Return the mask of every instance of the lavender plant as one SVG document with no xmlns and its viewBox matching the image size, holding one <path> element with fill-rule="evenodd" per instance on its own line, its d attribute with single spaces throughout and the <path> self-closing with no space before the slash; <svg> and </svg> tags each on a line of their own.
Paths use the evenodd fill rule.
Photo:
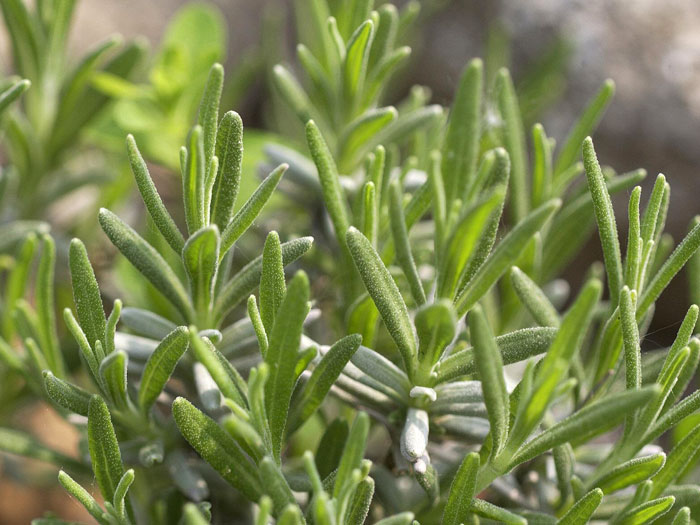
<svg viewBox="0 0 700 525">
<path fill-rule="evenodd" d="M 142 235 L 113 212 L 102 208 L 97 219 L 108 239 L 135 269 L 139 286 L 151 286 L 160 302 L 114 303 L 106 316 L 101 289 L 83 241 L 71 241 L 68 259 L 74 304 L 55 322 L 55 241 L 46 233 L 26 233 L 5 280 L 0 360 L 36 398 L 45 399 L 79 429 L 82 444 L 78 456 L 62 454 L 14 427 L 0 427 L 0 450 L 59 465 L 58 481 L 98 524 L 167 523 L 391 524 L 532 523 L 691 523 L 699 515 L 700 487 L 693 483 L 700 446 L 700 391 L 685 395 L 700 362 L 699 308 L 691 304 L 669 349 L 642 351 L 658 298 L 687 263 L 691 300 L 697 300 L 700 277 L 700 218 L 676 247 L 663 231 L 671 207 L 670 185 L 660 174 L 643 208 L 640 170 L 622 175 L 600 165 L 590 137 L 613 93 L 607 80 L 558 149 L 539 123 L 533 126 L 530 150 L 509 71 L 501 69 L 487 87 L 480 59 L 472 60 L 464 70 L 451 108 L 417 106 L 411 111 L 431 113 L 430 123 L 376 108 L 385 79 L 377 76 L 395 53 L 393 38 L 401 19 L 394 8 L 360 0 L 344 3 L 326 25 L 327 5 L 319 0 L 298 8 L 301 15 L 313 14 L 314 53 L 299 51 L 316 94 L 307 97 L 286 70 L 275 70 L 281 92 L 304 123 L 308 153 L 270 148 L 268 159 L 289 158 L 296 164 L 273 167 L 247 202 L 236 204 L 243 173 L 243 126 L 237 112 L 219 113 L 225 73 L 218 63 L 209 70 L 196 122 L 180 152 L 182 214 L 165 205 L 133 137 L 126 137 L 127 156 L 152 229 Z M 312 238 L 269 231 L 257 257 L 243 262 L 236 247 L 255 221 L 264 230 L 271 217 L 263 210 L 287 171 L 301 166 L 317 191 L 326 219 L 324 249 L 332 263 L 311 264 Z M 597 228 L 604 262 L 593 264 L 573 297 L 560 274 Z M 330 279 L 335 287 L 333 313 L 325 317 L 311 298 L 314 283 Z M 623 248 L 610 194 L 629 190 L 627 243 Z M 0 101 L 16 97 L 26 84 L 18 83 Z M 74 343 L 59 340 L 60 326 L 65 325 Z M 67 358 L 75 346 L 80 357 L 77 367 Z M 66 523 L 48 515 L 35 523 Z M 401 136 L 386 132 L 400 122 Z"/>
</svg>

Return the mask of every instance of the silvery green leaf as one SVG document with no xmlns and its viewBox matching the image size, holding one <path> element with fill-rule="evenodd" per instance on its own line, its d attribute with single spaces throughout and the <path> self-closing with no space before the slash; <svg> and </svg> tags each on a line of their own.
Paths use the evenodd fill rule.
<svg viewBox="0 0 700 525">
<path fill-rule="evenodd" d="M 167 319 L 153 312 L 139 308 L 133 307 L 124 307 L 121 312 L 120 320 L 126 327 L 140 335 L 153 339 L 159 340 L 163 338 L 177 326 Z"/>
<path fill-rule="evenodd" d="M 578 500 L 566 513 L 558 522 L 559 525 L 577 525 L 583 523 L 587 523 L 600 504 L 603 497 L 603 492 L 600 488 L 595 488 Z"/>
<path fill-rule="evenodd" d="M 204 414 L 182 397 L 178 397 L 173 404 L 173 416 L 180 431 L 185 438 L 204 460 L 208 462 L 224 479 L 239 490 L 248 498 L 253 501 L 257 501 L 262 493 L 261 480 L 257 469 L 244 454 L 240 448 L 230 436 L 213 420 Z M 230 468 L 233 464 L 237 468 Z"/>
<path fill-rule="evenodd" d="M 149 357 L 141 377 L 138 395 L 138 402 L 141 409 L 145 412 L 151 407 L 162 391 L 180 359 L 188 347 L 188 333 L 186 327 L 177 327 L 172 331 L 158 344 Z"/>
<path fill-rule="evenodd" d="M 73 293 L 78 321 L 91 346 L 98 340 L 104 345 L 105 329 L 106 321 L 100 291 L 84 245 L 78 238 L 71 240 L 69 255 L 72 285 L 73 285 Z"/>
</svg>

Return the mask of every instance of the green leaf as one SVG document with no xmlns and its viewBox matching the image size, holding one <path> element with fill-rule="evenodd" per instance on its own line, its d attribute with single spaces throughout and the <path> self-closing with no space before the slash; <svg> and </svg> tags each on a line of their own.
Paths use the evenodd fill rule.
<svg viewBox="0 0 700 525">
<path fill-rule="evenodd" d="M 551 327 L 558 327 L 560 323 L 559 314 L 540 287 L 526 274 L 516 266 L 512 266 L 510 273 L 511 280 L 514 289 L 518 297 L 531 315 L 540 326 Z"/>
<path fill-rule="evenodd" d="M 211 222 L 217 225 L 220 231 L 224 231 L 230 221 L 240 186 L 242 167 L 243 145 L 243 125 L 240 117 L 235 111 L 229 111 L 224 116 L 219 125 L 216 140 L 215 154 L 219 160 L 219 167 L 213 187 L 210 210 Z"/>
<path fill-rule="evenodd" d="M 99 369 L 108 397 L 116 407 L 123 409 L 127 407 L 128 402 L 127 397 L 127 377 L 128 355 L 121 349 L 110 354 L 101 361 Z"/>
<path fill-rule="evenodd" d="M 691 513 L 689 507 L 685 506 L 680 509 L 676 514 L 673 520 L 672 525 L 690 525 Z"/>
<path fill-rule="evenodd" d="M 484 398 L 489 418 L 493 455 L 494 457 L 499 453 L 507 438 L 509 417 L 509 397 L 506 389 L 502 358 L 490 326 L 480 306 L 476 305 L 471 311 L 468 317 L 468 322 L 479 376 L 483 386 Z"/>
<path fill-rule="evenodd" d="M 115 350 L 115 343 L 116 327 L 121 317 L 122 303 L 120 299 L 115 299 L 112 310 L 108 318 L 107 319 L 105 331 L 105 353 L 108 355 Z"/>
<path fill-rule="evenodd" d="M 258 501 L 263 491 L 257 467 L 253 465 L 230 435 L 225 431 L 213 420 L 200 411 L 184 398 L 178 397 L 173 404 L 173 417 L 182 435 L 204 460 L 208 463 L 229 483 L 244 494 L 250 501 Z"/>
<path fill-rule="evenodd" d="M 636 292 L 630 292 L 629 288 L 625 286 L 621 289 L 619 309 L 620 321 L 622 329 L 623 343 L 625 355 L 625 363 L 626 389 L 636 389 L 640 387 L 642 375 L 641 368 L 641 352 L 638 327 L 635 317 L 636 307 Z M 632 422 L 634 419 L 631 417 L 628 421 Z"/>
<path fill-rule="evenodd" d="M 282 176 L 288 168 L 288 164 L 283 164 L 274 169 L 258 187 L 250 197 L 236 213 L 230 221 L 228 225 L 221 235 L 222 240 L 221 245 L 220 257 L 223 257 L 240 237 L 252 224 L 270 198 L 280 181 Z"/>
<path fill-rule="evenodd" d="M 558 525 L 583 525 L 589 522 L 593 514 L 600 504 L 603 497 L 603 491 L 599 488 L 595 488 L 586 494 L 573 505 L 562 518 L 558 521 Z"/>
<path fill-rule="evenodd" d="M 545 352 L 551 345 L 557 333 L 557 329 L 541 327 L 535 327 L 518 330 L 496 337 L 496 342 L 501 352 L 504 365 L 522 361 Z M 448 356 L 436 365 L 437 383 L 443 383 L 464 375 L 473 374 L 476 370 L 473 347 L 456 352 Z"/>
<path fill-rule="evenodd" d="M 24 79 L 14 83 L 14 84 L 0 93 L 0 114 L 14 101 L 31 86 L 31 81 Z"/>
<path fill-rule="evenodd" d="M 417 312 L 414 319 L 414 323 L 418 337 L 419 343 L 418 353 L 421 370 L 431 370 L 433 366 L 439 359 L 447 346 L 455 337 L 457 326 L 457 319 L 451 302 L 446 300 L 439 300 L 434 303 L 423 305 Z"/>
<path fill-rule="evenodd" d="M 459 293 L 455 300 L 455 304 L 458 316 L 464 315 L 481 298 L 512 264 L 520 255 L 534 234 L 539 231 L 542 227 L 561 205 L 561 200 L 553 199 L 534 210 L 521 222 L 517 224 L 497 246 L 493 252 Z"/>
<path fill-rule="evenodd" d="M 448 125 L 442 153 L 442 162 L 441 171 L 445 177 L 445 193 L 450 201 L 459 198 L 464 199 L 475 175 L 481 131 L 481 121 L 483 81 L 483 65 L 481 60 L 477 58 L 472 60 L 463 70 L 452 107 L 450 111 Z"/>
<path fill-rule="evenodd" d="M 607 79 L 597 94 L 591 101 L 569 133 L 561 148 L 555 164 L 554 173 L 555 178 L 560 178 L 563 172 L 575 163 L 579 154 L 581 145 L 585 138 L 592 134 L 602 116 L 614 93 L 615 87 L 613 80 Z"/>
<path fill-rule="evenodd" d="M 58 405 L 66 409 L 81 415 L 87 417 L 90 398 L 90 394 L 84 390 L 57 377 L 50 370 L 44 370 L 43 375 L 45 388 L 48 395 L 51 400 Z"/>
<path fill-rule="evenodd" d="M 104 347 L 106 321 L 100 291 L 84 245 L 78 238 L 71 240 L 69 253 L 71 278 L 73 287 L 73 294 L 78 321 L 90 344 L 94 345 L 96 341 L 100 341 Z"/>
<path fill-rule="evenodd" d="M 255 332 L 262 357 L 265 357 L 268 347 L 268 342 L 267 333 L 263 324 L 257 305 L 255 296 L 251 295 L 248 300 L 247 307 L 247 311 Z"/>
<path fill-rule="evenodd" d="M 362 341 L 362 337 L 356 333 L 345 337 L 337 342 L 328 350 L 315 368 L 292 404 L 288 434 L 290 434 L 300 426 L 314 414 L 323 401 L 345 366 L 358 348 Z"/>
<path fill-rule="evenodd" d="M 208 338 L 202 338 L 195 326 L 189 326 L 189 342 L 191 347 L 197 361 L 203 364 L 224 396 L 230 399 L 243 408 L 245 405 L 241 392 L 245 392 L 245 383 L 234 367 L 211 342 Z"/>
<path fill-rule="evenodd" d="M 510 158 L 511 166 L 511 183 L 510 204 L 513 224 L 518 224 L 525 219 L 528 212 L 528 197 L 529 193 L 526 180 L 527 160 L 525 145 L 525 134 L 517 98 L 510 74 L 507 69 L 500 69 L 496 81 L 495 90 L 499 110 L 503 121 L 503 141 Z"/>
<path fill-rule="evenodd" d="M 183 525 L 208 525 L 210 522 L 202 513 L 199 509 L 198 506 L 193 503 L 186 503 L 183 509 L 183 515 L 182 517 Z"/>
<path fill-rule="evenodd" d="M 124 521 L 128 521 L 126 510 L 127 492 L 133 482 L 135 477 L 133 469 L 129 469 L 124 474 L 120 480 L 115 491 L 113 502 L 114 507 L 119 515 Z"/>
<path fill-rule="evenodd" d="M 189 237 L 182 251 L 182 260 L 190 282 L 191 295 L 194 300 L 195 308 L 199 316 L 207 316 L 211 308 L 216 274 L 218 269 L 220 244 L 220 237 L 216 224 L 202 228 Z"/>
<path fill-rule="evenodd" d="M 109 210 L 102 208 L 99 214 L 99 221 L 103 230 L 110 240 L 131 263 L 138 270 L 150 281 L 157 290 L 161 293 L 178 309 L 185 319 L 193 318 L 192 306 L 185 288 L 164 259 L 152 246 Z M 100 332 L 104 335 L 104 326 Z"/>
<path fill-rule="evenodd" d="M 274 513 L 280 515 L 287 505 L 297 505 L 292 492 L 275 460 L 268 456 L 262 459 L 259 465 L 263 485 L 266 494 L 270 496 L 273 502 Z"/>
<path fill-rule="evenodd" d="M 335 478 L 333 493 L 334 498 L 337 498 L 348 483 L 352 483 L 352 472 L 360 467 L 364 455 L 369 429 L 370 423 L 368 415 L 364 412 L 358 412 L 352 425 L 349 433 L 337 471 Z"/>
<path fill-rule="evenodd" d="M 279 309 L 269 337 L 269 346 L 264 360 L 270 367 L 270 373 L 265 390 L 266 408 L 271 432 L 274 457 L 279 459 L 289 408 L 291 395 L 297 378 L 295 374 L 304 321 L 308 312 L 309 284 L 307 275 L 300 271 L 291 280 Z"/>
<path fill-rule="evenodd" d="M 74 480 L 67 473 L 60 469 L 58 476 L 58 480 L 65 490 L 78 500 L 92 517 L 101 525 L 105 525 L 110 523 L 107 518 L 106 514 L 95 499 L 90 494 L 90 493 Z"/>
<path fill-rule="evenodd" d="M 188 230 L 191 234 L 205 225 L 205 205 L 206 161 L 204 153 L 204 143 L 202 127 L 197 125 L 192 130 L 188 139 L 190 147 L 186 150 L 183 177 L 183 196 L 186 221 Z"/>
<path fill-rule="evenodd" d="M 65 376 L 65 369 L 64 360 L 58 344 L 58 336 L 56 328 L 54 289 L 55 257 L 55 245 L 53 239 L 45 233 L 42 237 L 42 251 L 37 272 L 35 296 L 37 315 L 41 339 L 41 348 L 51 371 L 60 377 Z"/>
<path fill-rule="evenodd" d="M 103 399 L 97 395 L 93 395 L 89 403 L 88 416 L 88 443 L 92 467 L 103 497 L 108 500 L 113 500 L 116 488 L 124 472 L 119 447 L 108 408 Z"/>
<path fill-rule="evenodd" d="M 674 496 L 668 496 L 649 501 L 633 508 L 625 512 L 616 522 L 618 525 L 640 525 L 653 522 L 657 518 L 668 512 L 674 504 L 675 500 Z"/>
<path fill-rule="evenodd" d="M 552 195 L 552 144 L 546 134 L 542 125 L 538 123 L 532 127 L 532 139 L 534 156 L 533 160 L 532 179 L 532 202 L 533 206 L 538 206 Z"/>
<path fill-rule="evenodd" d="M 607 430 L 618 424 L 628 413 L 650 401 L 660 391 L 655 387 L 647 387 L 637 390 L 626 391 L 611 395 L 604 399 L 590 405 L 586 406 L 552 426 L 521 447 L 515 455 L 510 463 L 511 468 L 519 464 L 534 458 L 554 447 L 575 439 L 582 439 L 590 437 Z"/>
<path fill-rule="evenodd" d="M 345 523 L 364 523 L 369 512 L 375 488 L 375 482 L 370 476 L 360 481 L 352 496 L 352 499 L 346 513 Z"/>
<path fill-rule="evenodd" d="M 380 108 L 374 108 L 364 112 L 359 117 L 349 124 L 340 139 L 341 149 L 341 153 L 340 158 L 344 160 L 352 155 L 372 138 L 377 133 L 383 129 L 398 117 L 398 111 L 392 106 Z M 341 161 L 341 165 L 345 164 Z"/>
<path fill-rule="evenodd" d="M 411 512 L 403 512 L 380 520 L 375 523 L 375 525 L 411 525 L 414 521 L 414 514 Z"/>
<path fill-rule="evenodd" d="M 415 370 L 416 352 L 416 343 L 412 325 L 406 306 L 396 284 L 368 239 L 352 226 L 347 232 L 348 247 L 357 268 L 368 291 L 379 311 L 389 332 L 397 346 L 402 357 L 407 375 L 411 378 Z"/>
<path fill-rule="evenodd" d="M 221 64 L 215 63 L 211 68 L 200 104 L 198 118 L 198 124 L 202 127 L 203 141 L 203 147 L 205 166 L 207 166 L 214 155 L 216 146 L 219 105 L 224 83 L 224 70 Z M 208 174 L 212 177 L 216 174 Z"/>
<path fill-rule="evenodd" d="M 470 280 L 488 257 L 494 245 L 501 221 L 510 174 L 510 164 L 507 152 L 502 148 L 493 149 L 494 160 L 488 175 L 488 183 L 496 202 L 495 206 L 487 222 L 471 257 L 466 267 L 461 273 L 459 281 L 458 289 L 462 289 L 465 284 Z"/>
<path fill-rule="evenodd" d="M 138 395 L 138 402 L 141 409 L 145 412 L 150 408 L 160 394 L 174 370 L 179 360 L 187 349 L 189 340 L 187 327 L 180 326 L 176 328 L 163 339 L 149 357 L 142 374 Z"/>
<path fill-rule="evenodd" d="M 451 299 L 461 281 L 467 277 L 467 273 L 473 273 L 478 268 L 471 262 L 478 258 L 482 259 L 477 263 L 481 264 L 489 253 L 485 253 L 482 258 L 476 251 L 481 245 L 482 240 L 489 237 L 491 221 L 491 217 L 496 217 L 498 208 L 502 207 L 505 197 L 505 190 L 499 189 L 479 200 L 467 210 L 459 219 L 446 243 L 441 259 L 438 278 L 437 289 L 438 296 Z"/>
<path fill-rule="evenodd" d="M 700 224 L 698 222 L 675 249 L 645 288 L 638 302 L 637 313 L 638 320 L 646 313 L 668 284 L 697 250 L 700 245 Z"/>
<path fill-rule="evenodd" d="M 634 458 L 619 465 L 603 476 L 593 481 L 589 482 L 589 486 L 595 486 L 602 490 L 604 494 L 610 494 L 626 487 L 640 483 L 650 478 L 662 468 L 666 460 L 666 455 L 663 453 L 656 454 Z"/>
<path fill-rule="evenodd" d="M 641 186 L 636 186 L 630 196 L 628 211 L 628 221 L 629 227 L 624 276 L 624 283 L 631 289 L 637 289 L 637 280 L 641 266 L 642 250 L 642 244 L 639 207 L 641 192 Z"/>
<path fill-rule="evenodd" d="M 271 333 L 277 312 L 283 301 L 286 291 L 285 276 L 280 243 L 278 233 L 273 231 L 268 234 L 265 243 L 262 258 L 262 269 L 260 285 L 260 315 L 266 333 Z"/>
<path fill-rule="evenodd" d="M 481 499 L 475 498 L 472 502 L 471 510 L 477 515 L 496 521 L 496 522 L 511 525 L 525 525 L 529 522 L 525 518 L 490 503 Z"/>
<path fill-rule="evenodd" d="M 126 307 L 122 310 L 120 319 L 125 326 L 139 335 L 158 340 L 163 338 L 177 327 L 176 325 L 167 319 L 148 310 L 131 307 Z"/>
<path fill-rule="evenodd" d="M 623 275 L 617 227 L 614 212 L 604 177 L 597 159 L 592 140 L 588 136 L 583 143 L 583 156 L 588 185 L 592 198 L 601 241 L 608 280 L 608 284 L 612 305 L 618 305 L 619 296 L 623 281 Z"/>
<path fill-rule="evenodd" d="M 371 181 L 367 181 L 362 188 L 362 195 L 360 203 L 360 209 L 359 214 L 360 220 L 360 231 L 369 239 L 374 247 L 377 243 L 377 222 L 378 206 L 376 196 L 375 184 Z"/>
<path fill-rule="evenodd" d="M 303 88 L 288 69 L 278 63 L 272 70 L 272 78 L 273 84 L 283 100 L 304 124 L 311 118 L 312 104 Z"/>
<path fill-rule="evenodd" d="M 126 140 L 128 156 L 132 172 L 134 176 L 140 193 L 153 222 L 168 243 L 177 254 L 181 253 L 185 243 L 183 236 L 163 203 L 150 175 L 146 163 L 138 149 L 133 135 L 128 135 Z"/>
<path fill-rule="evenodd" d="M 402 192 L 398 181 L 393 181 L 390 185 L 389 189 L 390 199 L 390 223 L 397 259 L 409 284 L 410 289 L 414 299 L 418 305 L 422 305 L 427 301 L 411 250 L 406 223 L 403 211 Z"/>
<path fill-rule="evenodd" d="M 262 256 L 258 256 L 241 269 L 226 285 L 222 290 L 217 299 L 215 307 L 215 318 L 220 319 L 243 300 L 248 297 L 253 290 L 259 285 L 262 271 Z M 302 237 L 283 243 L 281 246 L 283 263 L 286 266 L 298 259 L 303 255 L 311 248 L 313 241 L 313 237 Z"/>
<path fill-rule="evenodd" d="M 653 485 L 650 498 L 656 498 L 663 494 L 666 488 L 678 478 L 684 471 L 687 465 L 694 457 L 697 451 L 700 450 L 700 425 L 696 425 L 670 452 L 663 467 L 652 477 Z"/>
<path fill-rule="evenodd" d="M 479 454 L 476 452 L 471 452 L 465 456 L 452 482 L 441 522 L 445 525 L 459 525 L 462 523 L 467 523 L 476 487 L 476 479 L 479 466 Z"/>
<path fill-rule="evenodd" d="M 336 469 L 340 461 L 347 439 L 349 431 L 348 423 L 342 419 L 338 418 L 333 420 L 328 424 L 322 437 L 319 443 L 315 457 L 315 464 L 320 476 L 325 479 L 328 476 Z"/>
<path fill-rule="evenodd" d="M 347 49 L 345 57 L 344 70 L 345 91 L 349 100 L 352 101 L 355 97 L 363 84 L 367 69 L 367 65 L 374 35 L 374 25 L 371 20 L 366 20 L 362 25 L 358 27 L 348 41 Z"/>
<path fill-rule="evenodd" d="M 99 361 L 88 341 L 86 336 L 80 327 L 71 310 L 67 307 L 64 311 L 64 320 L 69 331 L 78 344 L 79 349 L 82 357 L 96 383 L 100 385 L 99 365 Z"/>
<path fill-rule="evenodd" d="M 572 361 L 582 344 L 591 322 L 592 316 L 601 294 L 602 284 L 594 278 L 588 281 L 574 303 L 564 317 L 556 336 L 541 364 L 532 392 L 524 406 L 524 410 L 518 414 L 512 429 L 509 445 L 516 446 L 523 442 L 540 422 L 553 398 L 557 386 L 561 379 L 565 378 Z"/>
<path fill-rule="evenodd" d="M 349 226 L 347 202 L 344 191 L 340 184 L 339 174 L 331 153 L 319 129 L 313 121 L 309 121 L 306 125 L 306 137 L 308 147 L 317 169 L 326 207 L 332 221 L 338 242 L 341 247 L 345 247 L 345 237 Z"/>
</svg>

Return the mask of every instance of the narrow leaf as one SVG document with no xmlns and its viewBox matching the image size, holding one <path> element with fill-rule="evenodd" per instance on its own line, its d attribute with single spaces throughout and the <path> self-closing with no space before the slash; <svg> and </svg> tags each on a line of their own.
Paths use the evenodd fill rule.
<svg viewBox="0 0 700 525">
<path fill-rule="evenodd" d="M 147 361 L 141 379 L 138 395 L 138 402 L 141 409 L 146 412 L 161 393 L 179 360 L 186 350 L 188 345 L 188 333 L 186 327 L 177 327 L 160 342 Z"/>
<path fill-rule="evenodd" d="M 465 456 L 452 482 L 441 522 L 445 525 L 459 525 L 462 523 L 467 523 L 476 487 L 476 479 L 479 466 L 479 454 L 475 452 L 471 452 Z"/>
<path fill-rule="evenodd" d="M 73 293 L 78 321 L 86 336 L 90 345 L 94 345 L 96 341 L 100 341 L 104 347 L 104 342 L 106 321 L 101 297 L 98 285 L 84 245 L 79 239 L 75 238 L 71 241 L 69 253 L 71 277 L 73 288 Z"/>
</svg>

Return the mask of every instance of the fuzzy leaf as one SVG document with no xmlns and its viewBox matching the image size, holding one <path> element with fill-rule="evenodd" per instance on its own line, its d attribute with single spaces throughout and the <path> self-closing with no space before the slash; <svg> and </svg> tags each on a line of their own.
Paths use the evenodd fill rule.
<svg viewBox="0 0 700 525">
<path fill-rule="evenodd" d="M 409 284 L 410 289 L 414 299 L 419 306 L 426 302 L 426 297 L 411 250 L 406 223 L 403 211 L 402 194 L 398 181 L 395 181 L 390 184 L 389 190 L 390 198 L 390 223 L 397 259 Z"/>
<path fill-rule="evenodd" d="M 371 20 L 367 20 L 362 25 L 358 27 L 350 38 L 347 46 L 347 50 L 345 58 L 344 71 L 345 89 L 348 96 L 349 100 L 353 100 L 363 83 L 367 68 L 367 64 L 374 34 L 374 25 Z"/>
<path fill-rule="evenodd" d="M 646 387 L 641 389 L 623 392 L 609 396 L 603 400 L 584 407 L 578 411 L 552 426 L 521 447 L 510 463 L 511 467 L 534 458 L 554 447 L 572 440 L 592 436 L 609 429 L 620 422 L 629 412 L 643 405 L 658 394 L 658 389 L 654 387 Z"/>
<path fill-rule="evenodd" d="M 186 327 L 177 327 L 162 340 L 150 356 L 143 371 L 139 388 L 138 398 L 139 406 L 143 411 L 147 411 L 160 394 L 174 370 L 178 362 L 188 347 L 188 333 Z"/>
<path fill-rule="evenodd" d="M 62 377 L 65 373 L 64 359 L 58 344 L 58 337 L 56 329 L 54 284 L 55 264 L 55 245 L 53 240 L 47 233 L 41 236 L 42 244 L 42 251 L 37 271 L 35 295 L 37 316 L 41 340 L 41 347 L 49 367 L 57 376 Z"/>
<path fill-rule="evenodd" d="M 99 215 L 99 221 L 103 230 L 117 248 L 153 285 L 159 291 L 175 306 L 186 319 L 192 318 L 192 309 L 187 292 L 181 282 L 160 254 L 146 241 L 114 214 L 107 209 L 101 208 Z M 103 328 L 101 333 L 105 333 Z"/>
<path fill-rule="evenodd" d="M 199 315 L 205 315 L 210 311 L 219 259 L 220 239 L 218 229 L 215 225 L 210 225 L 199 230 L 189 237 L 182 251 L 182 260 L 190 282 L 191 295 L 194 299 L 195 307 Z"/>
<path fill-rule="evenodd" d="M 617 227 L 614 212 L 604 177 L 597 159 L 592 140 L 588 137 L 583 143 L 583 156 L 588 185 L 592 198 L 602 246 L 612 305 L 617 305 L 623 280 L 623 275 Z"/>
<path fill-rule="evenodd" d="M 458 316 L 462 316 L 473 307 L 476 303 L 504 273 L 520 255 L 534 234 L 539 231 L 542 227 L 561 205 L 561 200 L 553 199 L 534 210 L 521 222 L 517 224 L 497 246 L 493 252 L 460 292 L 455 300 L 455 304 Z"/>
<path fill-rule="evenodd" d="M 109 399 L 113 402 L 116 407 L 123 409 L 127 407 L 127 376 L 128 356 L 125 351 L 120 350 L 112 353 L 105 357 L 100 364 L 99 371 Z"/>
<path fill-rule="evenodd" d="M 479 454 L 475 452 L 471 452 L 465 456 L 452 482 L 442 519 L 443 525 L 458 525 L 468 522 L 468 518 L 475 491 L 477 474 L 479 467 Z"/>
<path fill-rule="evenodd" d="M 221 64 L 216 63 L 211 67 L 200 105 L 198 117 L 198 123 L 202 128 L 204 157 L 206 166 L 214 155 L 217 135 L 217 129 L 219 108 L 219 104 L 223 88 L 224 80 L 224 71 Z"/>
<path fill-rule="evenodd" d="M 262 258 L 262 269 L 260 285 L 260 316 L 266 333 L 271 333 L 277 312 L 284 299 L 286 288 L 283 261 L 278 233 L 274 231 L 268 234 L 265 243 Z"/>
<path fill-rule="evenodd" d="M 108 408 L 101 396 L 93 395 L 89 403 L 88 416 L 88 442 L 92 467 L 103 497 L 108 500 L 112 500 L 120 480 L 124 473 L 119 447 Z"/>
<path fill-rule="evenodd" d="M 290 434 L 308 419 L 319 407 L 347 363 L 356 351 L 363 340 L 359 334 L 353 334 L 345 337 L 334 344 L 323 357 L 314 370 L 294 401 L 292 410 L 289 418 L 291 423 L 288 432 Z"/>
<path fill-rule="evenodd" d="M 229 483 L 244 494 L 250 501 L 258 501 L 262 493 L 261 483 L 257 468 L 252 464 L 229 434 L 225 431 L 213 420 L 200 411 L 184 398 L 178 397 L 173 404 L 173 417 L 181 433 L 202 458 L 206 461 Z"/>
<path fill-rule="evenodd" d="M 264 457 L 259 465 L 261 478 L 264 487 L 265 493 L 271 497 L 275 514 L 280 515 L 286 506 L 291 504 L 297 505 L 292 492 L 275 460 L 269 457 Z"/>
<path fill-rule="evenodd" d="M 511 280 L 514 289 L 520 300 L 540 326 L 558 327 L 560 323 L 559 314 L 539 286 L 526 274 L 516 266 L 512 266 L 510 274 Z"/>
<path fill-rule="evenodd" d="M 326 207 L 331 219 L 339 245 L 345 248 L 345 238 L 349 225 L 347 203 L 345 194 L 341 186 L 337 168 L 330 151 L 319 129 L 313 121 L 309 121 L 306 125 L 306 136 L 308 147 L 317 169 Z"/>
<path fill-rule="evenodd" d="M 92 495 L 65 472 L 61 470 L 58 475 L 58 480 L 65 490 L 78 500 L 92 517 L 101 525 L 109 524 L 110 523 L 107 519 L 105 513 L 96 500 L 92 496 Z"/>
<path fill-rule="evenodd" d="M 368 239 L 352 226 L 347 232 L 347 242 L 351 255 L 368 291 L 381 315 L 387 328 L 398 348 L 403 360 L 405 369 L 411 378 L 415 370 L 416 350 L 416 343 L 412 325 L 406 306 L 396 284 Z"/>
<path fill-rule="evenodd" d="M 309 284 L 307 275 L 300 271 L 294 276 L 290 282 L 269 336 L 269 344 L 265 359 L 270 368 L 270 374 L 266 385 L 265 394 L 266 408 L 270 426 L 274 457 L 279 458 L 289 410 L 290 400 L 297 377 L 295 373 L 304 320 L 308 312 Z"/>
<path fill-rule="evenodd" d="M 347 484 L 352 483 L 352 472 L 360 467 L 365 450 L 369 429 L 370 423 L 368 415 L 364 412 L 358 412 L 352 425 L 339 463 L 334 482 L 333 495 L 336 499 Z"/>
<path fill-rule="evenodd" d="M 662 453 L 635 458 L 619 465 L 609 472 L 600 478 L 588 484 L 599 488 L 605 494 L 610 494 L 626 487 L 640 483 L 648 479 L 662 468 L 666 460 L 666 455 Z"/>
<path fill-rule="evenodd" d="M 210 209 L 211 222 L 217 225 L 220 231 L 224 231 L 230 221 L 240 186 L 243 150 L 243 125 L 240 117 L 235 111 L 229 111 L 224 116 L 219 125 L 216 140 L 215 154 L 219 161 L 218 173 L 213 185 Z"/>
<path fill-rule="evenodd" d="M 77 317 L 90 345 L 94 345 L 96 341 L 100 341 L 104 347 L 105 328 L 106 322 L 100 291 L 84 245 L 78 238 L 71 240 L 69 255 L 72 285 Z"/>
<path fill-rule="evenodd" d="M 192 130 L 188 139 L 189 147 L 186 152 L 183 176 L 183 196 L 186 221 L 188 230 L 191 234 L 205 225 L 205 198 L 204 200 L 206 170 L 203 133 L 202 127 L 197 125 Z"/>
<path fill-rule="evenodd" d="M 444 300 L 439 300 L 434 303 L 425 305 L 418 310 L 415 316 L 414 322 L 419 342 L 419 359 L 421 368 L 431 369 L 441 356 L 448 344 L 452 342 L 456 334 L 457 320 L 451 302 Z"/>
<path fill-rule="evenodd" d="M 653 522 L 657 518 L 669 511 L 675 502 L 674 496 L 668 496 L 649 501 L 633 508 L 625 512 L 615 523 L 622 525 L 640 525 Z"/>
<path fill-rule="evenodd" d="M 497 522 L 509 525 L 525 525 L 529 522 L 525 518 L 499 507 L 479 498 L 475 498 L 472 503 L 471 511 L 478 515 Z"/>
<path fill-rule="evenodd" d="M 56 404 L 66 409 L 81 415 L 87 417 L 90 398 L 90 394 L 86 391 L 55 376 L 51 371 L 46 370 L 43 372 L 44 382 L 44 386 L 49 397 Z"/>
<path fill-rule="evenodd" d="M 230 221 L 221 235 L 222 240 L 221 245 L 220 257 L 223 257 L 240 237 L 252 224 L 270 198 L 280 181 L 282 176 L 288 168 L 288 164 L 283 164 L 274 169 L 258 187 L 250 197 L 236 213 Z"/>
<path fill-rule="evenodd" d="M 685 469 L 686 465 L 690 462 L 700 448 L 700 425 L 696 425 L 669 453 L 665 463 L 652 479 L 653 483 L 650 498 L 655 498 L 660 496 L 668 486 L 678 478 Z"/>
<path fill-rule="evenodd" d="M 558 522 L 558 525 L 584 525 L 590 520 L 593 514 L 600 504 L 603 497 L 603 491 L 599 488 L 595 488 L 589 492 L 577 501 Z"/>
<path fill-rule="evenodd" d="M 150 175 L 146 163 L 138 149 L 133 135 L 128 135 L 126 141 L 127 147 L 127 151 L 132 172 L 134 176 L 140 193 L 153 222 L 168 243 L 177 254 L 181 254 L 185 241 L 182 234 L 163 203 Z"/>
<path fill-rule="evenodd" d="M 492 439 L 493 455 L 497 455 L 505 442 L 508 431 L 509 405 L 508 394 L 506 389 L 502 358 L 491 329 L 481 307 L 476 305 L 469 314 L 468 321 L 479 376 L 483 386 L 484 398 L 489 418 Z"/>
<path fill-rule="evenodd" d="M 262 269 L 262 256 L 258 256 L 241 269 L 234 278 L 229 281 L 222 290 L 218 297 L 216 302 L 215 313 L 217 318 L 221 318 L 248 296 L 259 285 Z M 283 243 L 281 246 L 283 263 L 285 267 L 299 258 L 303 255 L 311 248 L 313 241 L 313 237 L 302 237 Z"/>
</svg>

